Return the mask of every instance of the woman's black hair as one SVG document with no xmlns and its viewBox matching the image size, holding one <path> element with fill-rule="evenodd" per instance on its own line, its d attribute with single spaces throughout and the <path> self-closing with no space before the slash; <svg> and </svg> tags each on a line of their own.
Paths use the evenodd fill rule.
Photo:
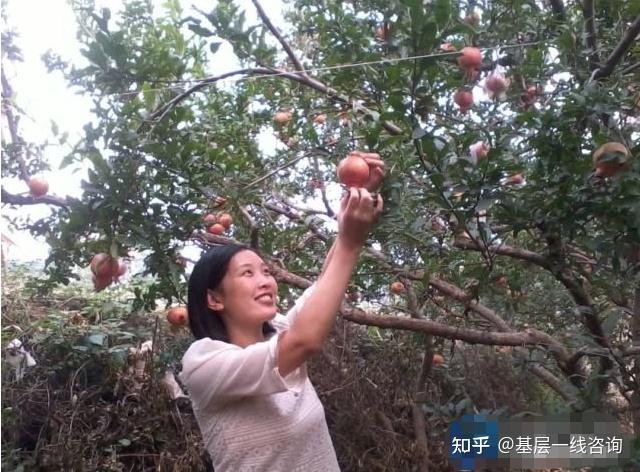
<svg viewBox="0 0 640 472">
<path fill-rule="evenodd" d="M 216 290 L 227 272 L 230 262 L 234 255 L 241 251 L 248 250 L 255 252 L 258 256 L 262 257 L 258 251 L 248 246 L 237 244 L 230 244 L 215 247 L 204 253 L 196 264 L 191 274 L 188 285 L 188 312 L 190 329 L 196 339 L 209 338 L 230 343 L 228 333 L 220 314 L 208 307 L 207 298 L 207 291 L 211 289 Z M 265 322 L 263 326 L 263 332 L 265 336 L 276 332 L 269 322 Z"/>
</svg>

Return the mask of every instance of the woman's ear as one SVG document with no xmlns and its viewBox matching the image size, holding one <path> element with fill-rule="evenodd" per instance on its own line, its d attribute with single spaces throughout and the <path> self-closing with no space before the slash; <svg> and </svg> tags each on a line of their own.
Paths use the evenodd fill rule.
<svg viewBox="0 0 640 472">
<path fill-rule="evenodd" d="M 224 307 L 222 300 L 218 292 L 210 289 L 207 289 L 207 305 L 211 310 L 218 311 L 222 311 Z"/>
</svg>

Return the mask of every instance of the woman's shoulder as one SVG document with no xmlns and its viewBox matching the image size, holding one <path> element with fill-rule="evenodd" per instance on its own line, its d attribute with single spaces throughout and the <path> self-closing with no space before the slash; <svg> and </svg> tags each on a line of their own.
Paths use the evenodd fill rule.
<svg viewBox="0 0 640 472">
<path fill-rule="evenodd" d="M 217 353 L 239 349 L 242 349 L 240 347 L 230 343 L 212 339 L 207 337 L 199 339 L 191 343 L 183 356 L 182 360 L 183 368 L 186 364 L 190 364 L 202 359 L 203 355 L 209 358 Z"/>
</svg>

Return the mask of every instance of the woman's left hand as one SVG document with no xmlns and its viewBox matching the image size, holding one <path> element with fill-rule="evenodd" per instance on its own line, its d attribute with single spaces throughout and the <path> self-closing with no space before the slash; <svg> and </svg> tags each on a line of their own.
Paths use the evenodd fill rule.
<svg viewBox="0 0 640 472">
<path fill-rule="evenodd" d="M 353 151 L 348 154 L 351 155 L 355 155 L 364 159 L 369 166 L 370 172 L 369 179 L 363 187 L 367 189 L 370 192 L 375 192 L 380 188 L 386 172 L 386 166 L 378 153 L 370 153 L 359 151 Z"/>
</svg>

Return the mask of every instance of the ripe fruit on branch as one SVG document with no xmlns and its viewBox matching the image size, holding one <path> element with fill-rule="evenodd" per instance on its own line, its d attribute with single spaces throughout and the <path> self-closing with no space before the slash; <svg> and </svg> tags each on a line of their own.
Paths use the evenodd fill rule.
<svg viewBox="0 0 640 472">
<path fill-rule="evenodd" d="M 370 173 L 369 166 L 365 160 L 358 155 L 350 154 L 339 162 L 337 169 L 337 175 L 340 182 L 347 187 L 363 187 L 368 182 Z"/>
<path fill-rule="evenodd" d="M 441 354 L 435 353 L 432 358 L 432 364 L 436 366 L 442 365 L 445 361 L 443 356 Z"/>
<path fill-rule="evenodd" d="M 125 262 L 118 258 L 114 258 L 105 253 L 100 253 L 93 256 L 90 264 L 90 268 L 93 274 L 92 276 L 92 280 L 94 287 L 98 292 L 109 286 L 112 282 L 116 281 L 127 272 L 127 266 Z"/>
<path fill-rule="evenodd" d="M 186 307 L 182 306 L 178 306 L 170 309 L 167 313 L 167 319 L 170 324 L 174 326 L 183 326 L 187 324 L 188 320 L 188 311 Z"/>
<path fill-rule="evenodd" d="M 473 47 L 465 47 L 461 50 L 461 54 L 458 58 L 458 63 L 461 68 L 465 71 L 465 76 L 468 80 L 472 80 L 476 75 L 477 70 L 479 69 L 482 63 L 482 55 L 481 51 L 477 48 Z"/>
<path fill-rule="evenodd" d="M 440 50 L 444 52 L 450 53 L 457 52 L 457 48 L 452 44 L 448 42 L 444 43 L 440 46 Z"/>
<path fill-rule="evenodd" d="M 216 223 L 217 219 L 215 215 L 210 213 L 203 216 L 203 221 L 205 225 L 205 226 L 209 226 L 215 223 Z"/>
<path fill-rule="evenodd" d="M 628 170 L 630 167 L 628 160 L 630 153 L 626 146 L 621 143 L 615 142 L 609 142 L 596 149 L 593 154 L 593 162 L 596 169 L 594 174 L 598 177 L 610 177 L 622 171 Z"/>
<path fill-rule="evenodd" d="M 522 94 L 520 98 L 523 106 L 527 110 L 531 105 L 535 103 L 539 94 L 539 88 L 535 85 L 529 85 Z"/>
<path fill-rule="evenodd" d="M 221 235 L 225 232 L 225 227 L 223 225 L 219 223 L 215 223 L 207 229 L 208 232 L 215 235 Z"/>
<path fill-rule="evenodd" d="M 500 275 L 502 276 L 498 276 L 495 280 L 495 283 L 500 286 L 504 288 L 507 288 L 508 286 L 508 282 L 507 278 L 503 275 Z"/>
<path fill-rule="evenodd" d="M 518 185 L 523 184 L 525 180 L 524 177 L 522 173 L 518 173 L 510 176 L 506 178 L 505 183 L 505 185 Z"/>
<path fill-rule="evenodd" d="M 96 292 L 99 292 L 103 290 L 108 287 L 112 283 L 112 279 L 111 276 L 101 277 L 99 277 L 94 274 L 92 276 L 92 281 Z"/>
<path fill-rule="evenodd" d="M 111 256 L 105 253 L 100 253 L 93 256 L 90 265 L 91 270 L 96 277 L 111 277 L 113 272 L 112 266 L 113 262 Z M 116 263 L 116 274 L 118 269 L 117 262 Z"/>
<path fill-rule="evenodd" d="M 464 23 L 465 23 L 472 26 L 476 26 L 479 24 L 480 20 L 480 16 L 477 12 L 473 12 L 464 17 Z"/>
<path fill-rule="evenodd" d="M 220 215 L 218 219 L 218 221 L 225 229 L 229 229 L 233 221 L 233 220 L 230 214 L 225 213 L 221 215 Z"/>
<path fill-rule="evenodd" d="M 469 149 L 473 162 L 477 164 L 480 160 L 486 158 L 490 150 L 490 146 L 482 141 L 479 141 L 469 146 Z"/>
<path fill-rule="evenodd" d="M 454 95 L 454 102 L 459 106 L 461 113 L 466 113 L 473 105 L 474 101 L 472 92 L 468 90 L 463 89 L 459 89 Z"/>
<path fill-rule="evenodd" d="M 291 112 L 289 111 L 280 111 L 274 114 L 273 121 L 280 125 L 283 125 L 287 123 L 291 120 L 293 116 Z"/>
<path fill-rule="evenodd" d="M 399 281 L 396 281 L 392 283 L 390 287 L 390 291 L 394 294 L 398 295 L 403 293 L 405 291 L 405 287 L 403 283 Z"/>
<path fill-rule="evenodd" d="M 327 116 L 324 114 L 319 114 L 314 117 L 313 122 L 315 124 L 323 124 L 326 122 Z"/>
<path fill-rule="evenodd" d="M 41 197 L 47 194 L 49 187 L 48 182 L 42 178 L 32 177 L 27 181 L 27 185 L 31 194 L 36 198 Z"/>
<path fill-rule="evenodd" d="M 506 91 L 509 85 L 509 80 L 505 78 L 503 74 L 496 72 L 492 72 L 485 80 L 484 89 L 490 99 L 494 99 L 504 100 L 506 97 Z"/>
</svg>

